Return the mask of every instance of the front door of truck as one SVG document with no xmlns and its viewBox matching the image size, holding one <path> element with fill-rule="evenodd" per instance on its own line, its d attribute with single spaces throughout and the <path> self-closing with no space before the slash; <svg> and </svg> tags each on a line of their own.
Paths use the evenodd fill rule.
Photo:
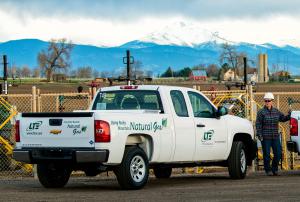
<svg viewBox="0 0 300 202">
<path fill-rule="evenodd" d="M 194 158 L 195 161 L 210 160 L 221 160 L 224 158 L 227 147 L 227 133 L 228 133 L 225 120 L 223 117 L 216 118 L 215 112 L 216 110 L 212 104 L 202 95 L 198 93 L 193 91 L 189 91 L 188 94 L 189 98 L 193 111 L 195 132 L 196 146 L 196 150 Z"/>
</svg>

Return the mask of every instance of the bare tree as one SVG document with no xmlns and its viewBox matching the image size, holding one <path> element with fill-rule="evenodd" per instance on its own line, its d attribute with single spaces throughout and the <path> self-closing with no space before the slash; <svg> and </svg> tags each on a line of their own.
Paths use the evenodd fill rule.
<svg viewBox="0 0 300 202">
<path fill-rule="evenodd" d="M 103 71 L 102 73 L 101 71 L 100 77 L 105 78 L 109 77 L 109 74 L 111 74 L 107 71 Z"/>
<path fill-rule="evenodd" d="M 95 67 L 93 70 L 93 74 L 92 72 L 94 78 L 95 78 L 99 77 L 100 73 L 99 72 Z"/>
<path fill-rule="evenodd" d="M 41 75 L 40 76 L 41 72 L 39 68 L 34 68 L 33 70 L 33 74 L 32 72 L 34 78 L 39 78 Z"/>
<path fill-rule="evenodd" d="M 31 75 L 31 69 L 30 71 L 29 67 L 25 66 L 23 68 L 22 66 L 21 73 L 21 77 L 26 78 L 26 77 L 30 77 Z"/>
<path fill-rule="evenodd" d="M 150 78 L 153 77 L 153 72 L 151 70 L 147 70 L 145 73 L 145 76 Z"/>
<path fill-rule="evenodd" d="M 9 73 L 8 73 L 10 77 L 15 78 L 16 76 L 16 71 L 17 67 L 14 65 L 10 68 L 9 69 Z"/>
<path fill-rule="evenodd" d="M 221 64 L 227 63 L 230 67 L 234 69 L 235 74 L 234 75 L 235 80 L 236 80 L 238 64 L 238 54 L 234 46 L 231 45 L 227 43 L 224 43 L 222 46 L 222 51 L 220 56 L 220 60 Z"/>
<path fill-rule="evenodd" d="M 92 68 L 88 66 L 89 67 L 82 67 L 78 68 L 77 75 L 78 78 L 91 78 L 92 76 Z"/>
<path fill-rule="evenodd" d="M 53 73 L 56 69 L 65 69 L 70 66 L 70 62 L 69 61 L 71 52 L 74 46 L 71 41 L 67 42 L 67 41 L 64 37 L 63 39 L 59 39 L 57 40 L 53 39 L 49 42 L 49 46 L 46 50 L 42 50 L 38 55 L 38 62 L 41 69 L 41 70 L 45 72 L 47 79 L 48 83 L 50 81 Z"/>
<path fill-rule="evenodd" d="M 77 76 L 77 71 L 73 69 L 68 73 L 69 77 L 74 78 L 78 77 Z"/>
<path fill-rule="evenodd" d="M 218 66 L 214 64 L 212 64 L 208 65 L 208 67 L 206 68 L 206 72 L 208 77 L 217 77 L 218 75 L 219 70 Z"/>
<path fill-rule="evenodd" d="M 22 71 L 20 67 L 16 67 L 15 72 L 16 77 L 21 78 L 22 76 Z"/>
<path fill-rule="evenodd" d="M 133 75 L 135 78 L 139 78 L 144 76 L 144 73 L 145 75 L 143 68 L 142 70 L 143 65 L 141 61 L 138 60 L 133 62 L 135 63 L 132 65 Z"/>
</svg>

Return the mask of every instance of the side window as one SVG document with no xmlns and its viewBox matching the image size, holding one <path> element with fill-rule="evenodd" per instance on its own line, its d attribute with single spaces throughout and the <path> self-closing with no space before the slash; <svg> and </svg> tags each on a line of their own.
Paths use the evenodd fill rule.
<svg viewBox="0 0 300 202">
<path fill-rule="evenodd" d="M 176 90 L 172 90 L 170 93 L 173 105 L 174 108 L 177 115 L 181 117 L 188 117 L 188 113 L 186 103 L 183 95 L 181 91 Z"/>
<path fill-rule="evenodd" d="M 214 114 L 213 106 L 202 96 L 200 94 L 193 92 L 188 92 L 188 95 L 192 106 L 194 117 L 210 118 L 214 118 L 215 117 Z"/>
</svg>

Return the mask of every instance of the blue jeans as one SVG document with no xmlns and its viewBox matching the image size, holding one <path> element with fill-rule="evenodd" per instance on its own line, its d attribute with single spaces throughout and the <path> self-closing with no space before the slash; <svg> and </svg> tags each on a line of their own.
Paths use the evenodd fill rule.
<svg viewBox="0 0 300 202">
<path fill-rule="evenodd" d="M 269 172 L 272 171 L 273 173 L 278 171 L 278 168 L 279 162 L 281 158 L 281 145 L 279 137 L 278 139 L 267 140 L 263 140 L 262 142 L 263 154 L 264 162 L 264 166 L 265 172 Z M 272 163 L 272 168 L 270 168 L 270 150 L 271 146 L 273 151 L 274 157 Z"/>
</svg>

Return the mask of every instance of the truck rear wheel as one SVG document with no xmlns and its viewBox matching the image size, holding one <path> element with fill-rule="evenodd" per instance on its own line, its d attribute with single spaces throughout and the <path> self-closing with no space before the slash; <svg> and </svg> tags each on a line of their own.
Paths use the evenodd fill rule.
<svg viewBox="0 0 300 202">
<path fill-rule="evenodd" d="M 169 178 L 171 176 L 172 172 L 172 168 L 170 167 L 164 167 L 158 166 L 153 168 L 154 174 L 156 178 Z"/>
<path fill-rule="evenodd" d="M 122 162 L 114 171 L 117 177 L 120 186 L 124 189 L 139 189 L 143 187 L 144 187 L 147 182 L 149 174 L 149 166 L 148 159 L 145 153 L 141 148 L 137 147 L 129 147 L 125 149 L 125 151 Z"/>
<path fill-rule="evenodd" d="M 234 141 L 232 145 L 231 151 L 228 160 L 228 168 L 229 174 L 232 179 L 241 179 L 245 178 L 247 170 L 247 161 L 244 143 L 240 141 Z"/>
<path fill-rule="evenodd" d="M 37 173 L 40 183 L 46 188 L 57 188 L 64 187 L 67 183 L 69 179 L 71 173 L 71 169 L 63 166 L 64 165 L 60 165 L 52 163 L 50 164 L 37 164 Z"/>
</svg>

